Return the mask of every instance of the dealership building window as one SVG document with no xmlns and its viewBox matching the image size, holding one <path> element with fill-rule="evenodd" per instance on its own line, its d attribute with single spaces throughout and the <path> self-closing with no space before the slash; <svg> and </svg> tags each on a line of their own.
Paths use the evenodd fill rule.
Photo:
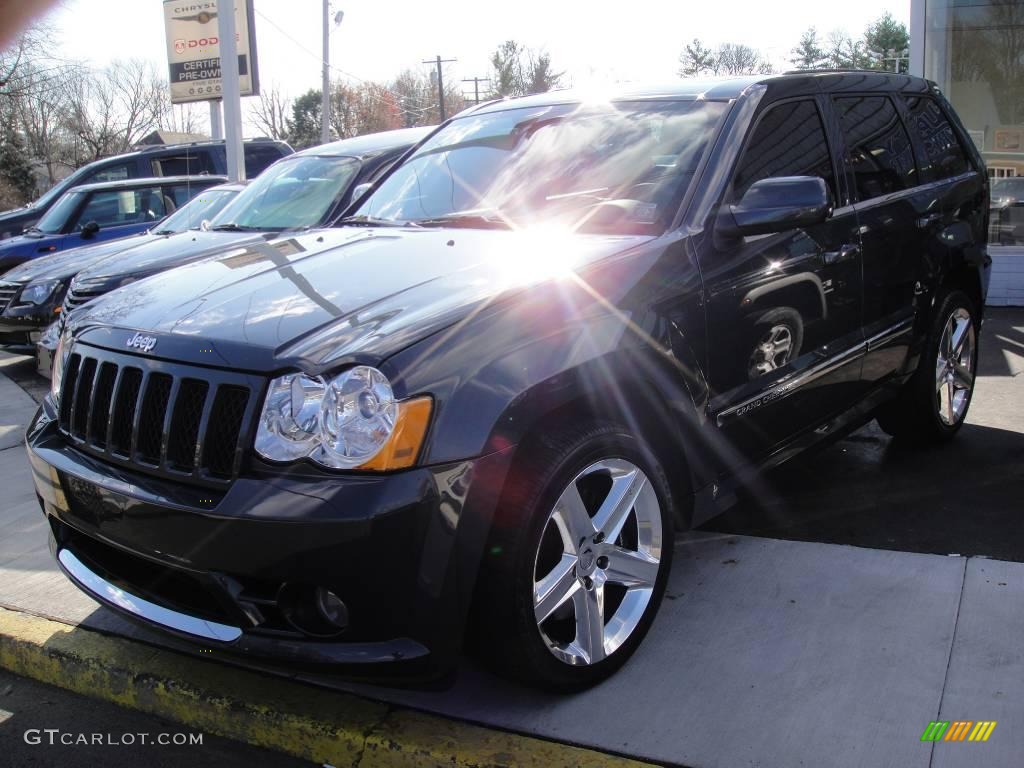
<svg viewBox="0 0 1024 768">
<path fill-rule="evenodd" d="M 994 262 L 989 304 L 1024 305 L 1024 0 L 911 0 L 911 73 L 921 74 L 937 83 L 956 110 L 986 162 L 993 185 L 989 243 Z"/>
</svg>

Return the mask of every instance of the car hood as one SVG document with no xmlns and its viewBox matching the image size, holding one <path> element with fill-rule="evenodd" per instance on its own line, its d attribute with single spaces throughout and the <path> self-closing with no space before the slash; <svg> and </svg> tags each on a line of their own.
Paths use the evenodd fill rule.
<svg viewBox="0 0 1024 768">
<path fill-rule="evenodd" d="M 81 246 L 43 256 L 24 263 L 4 273 L 2 279 L 13 282 L 26 283 L 36 280 L 65 279 L 72 277 L 90 265 L 102 259 L 152 242 L 165 240 L 167 236 L 159 236 L 148 233 L 143 233 L 131 237 Z"/>
<path fill-rule="evenodd" d="M 652 240 L 645 236 L 568 235 L 551 237 L 522 232 L 401 228 L 387 229 L 340 228 L 316 231 L 233 248 L 216 257 L 164 273 L 107 294 L 72 314 L 73 324 L 89 342 L 122 350 L 132 330 L 143 330 L 158 337 L 152 355 L 261 370 L 302 362 L 308 368 L 324 367 L 342 358 L 378 361 L 460 318 L 473 307 L 499 294 L 566 274 L 587 264 Z"/>
<path fill-rule="evenodd" d="M 127 278 L 140 278 L 213 255 L 226 248 L 245 242 L 253 242 L 265 239 L 262 235 L 249 232 L 199 231 L 190 231 L 147 243 L 142 247 L 133 249 L 129 252 L 95 262 L 79 273 L 76 285 L 102 286 L 112 281 L 119 282 Z"/>
</svg>

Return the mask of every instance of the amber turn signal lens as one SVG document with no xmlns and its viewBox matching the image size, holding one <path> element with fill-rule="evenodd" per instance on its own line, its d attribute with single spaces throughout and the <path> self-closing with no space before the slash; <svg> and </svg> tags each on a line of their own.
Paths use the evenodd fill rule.
<svg viewBox="0 0 1024 768">
<path fill-rule="evenodd" d="M 358 467 L 359 470 L 380 471 L 388 471 L 407 468 L 414 465 L 418 457 L 429 424 L 432 408 L 432 399 L 427 396 L 403 401 L 398 404 L 398 414 L 394 430 L 388 442 L 374 458 Z"/>
</svg>

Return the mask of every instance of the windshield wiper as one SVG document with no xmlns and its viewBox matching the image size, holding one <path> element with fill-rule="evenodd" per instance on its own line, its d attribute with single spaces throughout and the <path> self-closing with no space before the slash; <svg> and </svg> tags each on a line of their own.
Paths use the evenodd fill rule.
<svg viewBox="0 0 1024 768">
<path fill-rule="evenodd" d="M 404 222 L 396 220 L 363 215 L 357 215 L 342 218 L 336 221 L 333 226 L 339 226 L 343 225 L 352 226 L 365 226 L 372 227 L 376 226 L 387 227 L 401 227 L 415 225 L 408 222 Z"/>
<path fill-rule="evenodd" d="M 226 223 L 224 224 L 216 225 L 210 228 L 213 231 L 230 231 L 234 232 L 255 231 L 263 231 L 259 228 L 241 225 L 234 223 Z"/>
<path fill-rule="evenodd" d="M 488 229 L 510 229 L 509 224 L 501 218 L 479 214 L 450 214 L 444 216 L 414 220 L 415 224 L 425 227 L 454 227 Z"/>
<path fill-rule="evenodd" d="M 154 235 L 162 236 L 167 235 L 172 235 L 177 233 L 174 230 L 164 229 L 153 232 Z"/>
</svg>

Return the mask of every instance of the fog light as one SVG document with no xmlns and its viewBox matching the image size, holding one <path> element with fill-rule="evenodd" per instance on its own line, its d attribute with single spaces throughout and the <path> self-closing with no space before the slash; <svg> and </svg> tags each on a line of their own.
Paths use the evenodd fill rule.
<svg viewBox="0 0 1024 768">
<path fill-rule="evenodd" d="M 312 637 L 329 638 L 339 635 L 347 628 L 349 620 L 347 606 L 336 594 L 325 588 L 302 584 L 284 584 L 280 589 L 277 597 L 278 605 L 285 619 L 297 630 Z"/>
</svg>

